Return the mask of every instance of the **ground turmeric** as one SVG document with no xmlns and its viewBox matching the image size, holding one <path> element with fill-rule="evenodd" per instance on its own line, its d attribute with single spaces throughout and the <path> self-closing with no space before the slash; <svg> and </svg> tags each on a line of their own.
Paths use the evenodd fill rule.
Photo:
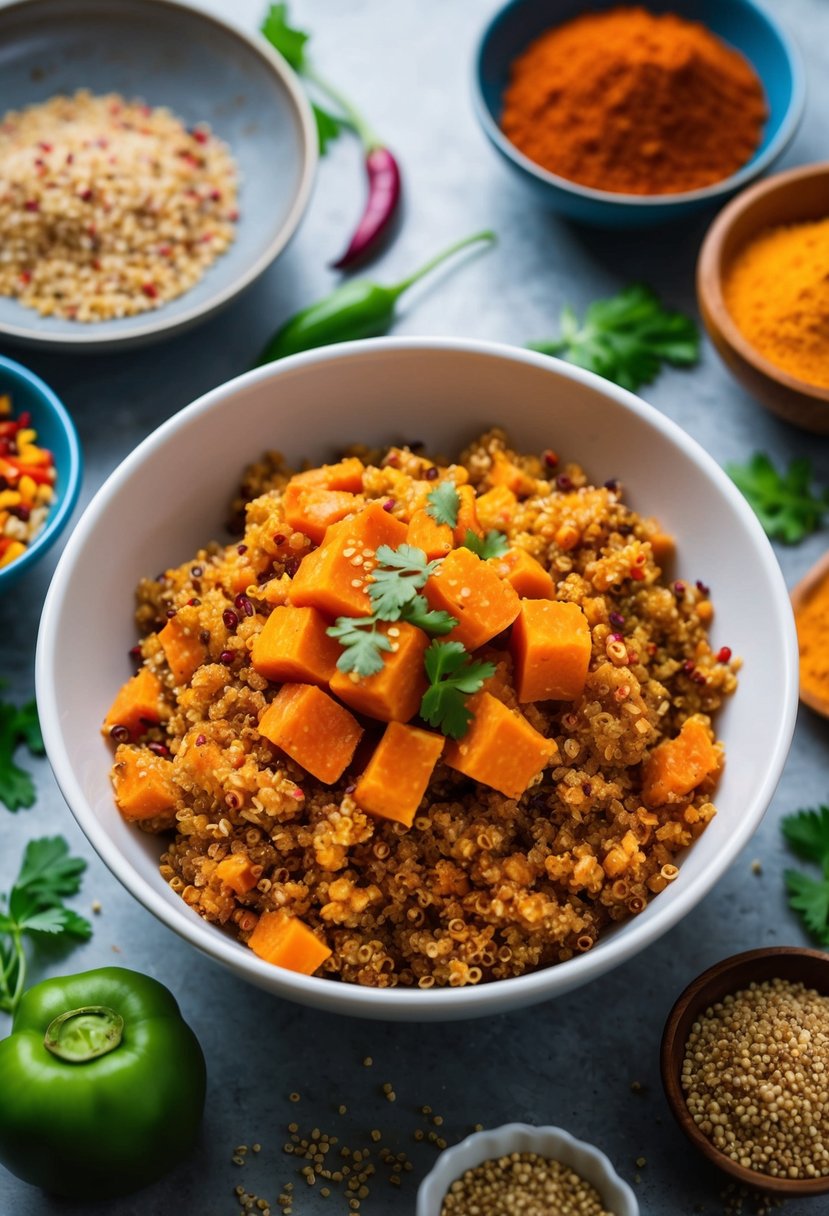
<svg viewBox="0 0 829 1216">
<path fill-rule="evenodd" d="M 828 703 L 829 699 L 829 570 L 796 609 L 795 616 L 800 656 L 799 662 L 801 695 Z"/>
<path fill-rule="evenodd" d="M 762 233 L 739 252 L 726 272 L 723 285 L 726 307 L 737 326 L 754 348 L 773 364 L 797 378 L 819 387 L 829 387 L 829 223 L 828 219 L 773 228 Z"/>
<path fill-rule="evenodd" d="M 560 176 L 600 190 L 637 194 L 677 193 L 704 187 L 730 176 L 750 159 L 760 143 L 766 108 L 762 84 L 748 61 L 703 26 L 671 14 L 654 15 L 641 8 L 622 8 L 586 14 L 546 32 L 513 62 L 501 120 L 503 132 L 527 157 Z"/>
</svg>

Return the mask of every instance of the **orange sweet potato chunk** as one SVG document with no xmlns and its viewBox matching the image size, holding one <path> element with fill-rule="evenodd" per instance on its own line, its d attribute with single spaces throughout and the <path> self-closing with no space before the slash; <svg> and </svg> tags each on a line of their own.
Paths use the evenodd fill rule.
<svg viewBox="0 0 829 1216">
<path fill-rule="evenodd" d="M 358 494 L 362 489 L 362 480 L 365 469 L 363 462 L 358 457 L 350 457 L 333 464 L 320 466 L 294 475 L 290 480 L 289 485 L 319 488 L 335 491 L 346 491 Z"/>
<path fill-rule="evenodd" d="M 463 485 L 458 488 L 459 505 L 456 523 L 452 533 L 456 544 L 461 546 L 464 542 L 468 531 L 472 531 L 477 536 L 482 537 L 484 533 L 478 518 L 476 507 L 476 494 L 474 488 L 469 485 Z"/>
<path fill-rule="evenodd" d="M 447 741 L 444 758 L 448 766 L 512 799 L 518 799 L 558 751 L 556 743 L 543 737 L 522 715 L 512 710 L 490 693 L 483 691 L 468 700 L 468 706 L 474 717 L 463 739 Z"/>
<path fill-rule="evenodd" d="M 171 761 L 155 755 L 146 749 L 122 745 L 117 749 L 112 775 L 116 803 L 125 819 L 135 821 L 150 819 L 173 811 L 176 807 L 178 791 L 172 777 L 173 766 Z"/>
<path fill-rule="evenodd" d="M 107 736 L 114 726 L 123 726 L 129 731 L 131 738 L 135 740 L 145 733 L 149 725 L 156 724 L 161 721 L 162 695 L 162 685 L 153 672 L 147 667 L 142 667 L 119 691 L 104 721 L 102 730 Z"/>
<path fill-rule="evenodd" d="M 544 599 L 552 599 L 555 593 L 555 585 L 551 575 L 537 560 L 524 550 L 519 548 L 511 548 L 503 557 L 490 559 L 491 564 L 501 578 L 511 584 L 521 598 Z"/>
<path fill-rule="evenodd" d="M 517 503 L 517 496 L 507 486 L 495 486 L 478 497 L 476 504 L 476 509 L 479 521 L 484 529 L 504 530 L 511 522 Z"/>
<path fill-rule="evenodd" d="M 700 717 L 692 716 L 684 722 L 677 737 L 659 744 L 644 763 L 642 795 L 643 800 L 648 806 L 656 807 L 685 798 L 706 779 L 719 773 L 722 766 L 722 750 L 714 742 L 709 729 Z"/>
<path fill-rule="evenodd" d="M 322 546 L 303 558 L 288 593 L 289 603 L 299 607 L 314 607 L 331 617 L 346 616 L 365 616 L 371 614 L 371 603 L 367 592 L 368 576 L 376 563 L 374 555 L 378 547 L 385 545 L 395 548 L 406 541 L 407 528 L 376 501 L 369 504 L 356 515 L 329 528 Z"/>
<path fill-rule="evenodd" d="M 514 664 L 516 692 L 520 702 L 551 700 L 576 700 L 583 691 L 592 649 L 591 632 L 586 618 L 580 606 L 573 603 L 543 599 L 526 599 L 521 602 L 521 609 L 513 627 L 510 643 Z"/>
<path fill-rule="evenodd" d="M 351 492 L 320 487 L 298 485 L 292 482 L 285 489 L 282 502 L 285 519 L 292 528 L 305 534 L 316 544 L 320 544 L 330 526 L 355 513 L 365 501 Z"/>
<path fill-rule="evenodd" d="M 312 975 L 331 954 L 331 950 L 300 920 L 281 911 L 267 911 L 262 914 L 248 941 L 248 945 L 258 957 L 275 965 L 307 975 Z"/>
<path fill-rule="evenodd" d="M 215 874 L 219 881 L 240 896 L 244 896 L 255 887 L 258 879 L 256 869 L 248 856 L 242 853 L 234 853 L 223 859 L 216 867 Z"/>
<path fill-rule="evenodd" d="M 425 552 L 429 560 L 445 557 L 454 546 L 453 530 L 447 525 L 438 523 L 425 509 L 418 509 L 413 513 L 408 526 L 407 543 Z"/>
<path fill-rule="evenodd" d="M 521 601 L 513 587 L 501 579 L 491 565 L 464 547 L 452 551 L 426 583 L 424 592 L 432 609 L 447 611 L 460 622 L 447 636 L 448 640 L 460 641 L 469 651 L 476 649 L 508 627 L 520 612 Z"/>
<path fill-rule="evenodd" d="M 274 608 L 254 642 L 252 650 L 252 665 L 259 674 L 274 682 L 294 682 L 327 685 L 334 673 L 340 652 L 339 644 L 325 633 L 330 621 L 315 608 L 285 605 Z"/>
<path fill-rule="evenodd" d="M 258 727 L 259 733 L 288 755 L 299 765 L 325 784 L 337 781 L 349 763 L 363 731 L 356 719 L 351 714 L 315 685 L 296 683 L 284 684 L 261 718 Z"/>
<path fill-rule="evenodd" d="M 173 616 L 159 632 L 158 638 L 177 686 L 189 683 L 196 670 L 205 662 L 208 654 L 207 647 L 200 641 L 197 621 L 187 624 L 180 616 Z"/>
<path fill-rule="evenodd" d="M 493 462 L 487 477 L 488 484 L 492 487 L 505 487 L 518 497 L 525 497 L 534 493 L 536 489 L 536 480 L 511 461 L 501 451 L 494 451 L 493 456 Z"/>
<path fill-rule="evenodd" d="M 398 822 L 411 828 L 416 811 L 422 800 L 435 766 L 443 750 L 444 740 L 440 735 L 392 721 L 386 729 L 365 770 L 358 780 L 354 792 L 354 800 L 370 814 Z"/>
<path fill-rule="evenodd" d="M 428 686 L 422 661 L 430 640 L 423 631 L 406 622 L 396 622 L 379 626 L 379 631 L 386 635 L 396 650 L 383 653 L 384 667 L 379 673 L 366 677 L 359 677 L 336 670 L 330 680 L 330 691 L 356 711 L 387 722 L 406 722 L 419 711 L 421 699 Z"/>
</svg>

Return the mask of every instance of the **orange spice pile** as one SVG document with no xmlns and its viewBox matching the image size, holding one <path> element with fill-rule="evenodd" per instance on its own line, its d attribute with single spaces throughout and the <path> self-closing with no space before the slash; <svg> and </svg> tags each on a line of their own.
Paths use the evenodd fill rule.
<svg viewBox="0 0 829 1216">
<path fill-rule="evenodd" d="M 620 7 L 606 12 L 589 13 L 546 32 L 515 60 L 504 99 L 502 129 L 514 145 L 528 157 L 551 172 L 595 189 L 633 194 L 668 194 L 702 188 L 730 176 L 750 159 L 760 143 L 766 108 L 762 84 L 746 59 L 703 26 L 670 14 L 654 15 L 641 8 Z"/>
</svg>

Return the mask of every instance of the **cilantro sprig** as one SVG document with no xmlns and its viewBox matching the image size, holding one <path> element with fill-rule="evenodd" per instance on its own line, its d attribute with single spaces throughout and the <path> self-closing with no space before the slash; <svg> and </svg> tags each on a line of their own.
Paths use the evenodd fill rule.
<svg viewBox="0 0 829 1216">
<path fill-rule="evenodd" d="M 337 661 L 337 668 L 346 673 L 354 672 L 361 676 L 366 677 L 376 674 L 383 669 L 382 652 L 391 652 L 392 644 L 388 637 L 378 630 L 376 618 L 370 616 L 363 618 L 338 617 L 334 625 L 326 630 L 327 634 L 339 641 L 343 649 Z"/>
<path fill-rule="evenodd" d="M 473 661 L 463 645 L 458 641 L 442 642 L 434 640 L 425 652 L 424 664 L 430 684 L 421 701 L 421 716 L 431 725 L 438 728 L 445 734 L 457 740 L 465 735 L 473 716 L 466 703 L 468 697 L 480 690 L 485 680 L 495 673 L 495 664 L 484 661 Z"/>
<path fill-rule="evenodd" d="M 92 928 L 89 922 L 63 903 L 65 898 L 78 893 L 87 862 L 70 856 L 68 845 L 61 836 L 33 839 L 26 847 L 19 872 L 8 895 L 0 895 L 0 1010 L 14 1013 L 25 986 L 27 962 L 24 939 L 42 940 L 44 934 L 55 941 L 86 940 L 91 936 Z"/>
<path fill-rule="evenodd" d="M 23 744 L 33 756 L 42 756 L 45 752 L 35 702 L 31 700 L 19 708 L 7 702 L 0 702 L 0 801 L 12 812 L 32 806 L 35 800 L 35 787 L 31 776 L 14 762 L 15 752 Z"/>
<path fill-rule="evenodd" d="M 394 621 L 399 620 L 406 605 L 412 601 L 439 564 L 439 560 L 428 561 L 426 554 L 421 549 L 404 543 L 393 549 L 385 544 L 378 548 L 376 554 L 378 564 L 372 573 L 372 581 L 369 585 L 368 592 L 376 617 L 383 620 Z"/>
<path fill-rule="evenodd" d="M 632 391 L 655 379 L 664 362 L 683 368 L 695 364 L 699 354 L 699 332 L 694 321 L 683 313 L 666 310 L 652 290 L 643 284 L 632 284 L 613 297 L 595 301 L 587 307 L 581 323 L 570 306 L 563 309 L 560 322 L 561 335 L 556 339 L 528 344 L 529 348 L 546 354 L 560 356 L 576 365 L 592 371 Z"/>
<path fill-rule="evenodd" d="M 829 508 L 829 490 L 816 493 L 811 490 L 812 468 L 808 458 L 792 459 L 786 472 L 780 473 L 766 454 L 758 452 L 746 464 L 730 463 L 725 466 L 726 471 L 752 507 L 768 536 L 780 539 L 789 544 L 797 543 L 822 526 L 824 514 Z"/>
<path fill-rule="evenodd" d="M 480 558 L 486 560 L 504 556 L 509 550 L 509 543 L 505 535 L 495 530 L 489 530 L 483 538 L 479 537 L 471 529 L 466 532 L 463 544 Z"/>
<path fill-rule="evenodd" d="M 454 528 L 457 524 L 460 507 L 460 496 L 455 485 L 450 481 L 444 481 L 434 488 L 427 496 L 426 512 L 438 523 Z"/>
<path fill-rule="evenodd" d="M 785 817 L 781 823 L 782 833 L 792 851 L 803 859 L 817 863 L 821 869 L 821 879 L 816 879 L 801 871 L 790 869 L 784 872 L 790 907 L 799 914 L 807 930 L 823 945 L 829 947 L 829 806 L 823 805 L 816 809 L 804 809 Z"/>
</svg>

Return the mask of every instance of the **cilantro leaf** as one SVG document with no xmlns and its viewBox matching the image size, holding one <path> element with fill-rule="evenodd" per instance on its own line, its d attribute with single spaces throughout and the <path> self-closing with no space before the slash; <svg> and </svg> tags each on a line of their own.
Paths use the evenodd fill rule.
<svg viewBox="0 0 829 1216">
<path fill-rule="evenodd" d="M 14 762 L 14 755 L 19 745 L 25 744 L 32 755 L 41 755 L 45 752 L 34 700 L 19 708 L 5 702 L 0 702 L 0 801 L 11 811 L 32 806 L 35 800 L 35 787 L 31 776 Z"/>
<path fill-rule="evenodd" d="M 505 535 L 495 530 L 488 531 L 483 538 L 478 537 L 473 531 L 468 529 L 462 545 L 469 549 L 483 560 L 504 556 L 509 550 L 509 543 Z"/>
<path fill-rule="evenodd" d="M 337 668 L 346 673 L 354 672 L 359 675 L 365 677 L 375 674 L 383 669 L 382 652 L 389 652 L 393 649 L 390 640 L 378 630 L 375 617 L 359 618 L 340 617 L 325 631 L 328 635 L 338 640 L 343 647 L 343 651 L 337 661 Z"/>
<path fill-rule="evenodd" d="M 823 946 L 829 946 L 829 881 L 817 881 L 798 871 L 786 870 L 784 875 L 790 906 L 800 914 L 806 928 Z"/>
<path fill-rule="evenodd" d="M 18 890 L 25 890 L 54 905 L 59 904 L 64 897 L 76 894 L 80 890 L 81 878 L 87 864 L 83 859 L 70 857 L 67 843 L 61 836 L 35 839 L 29 842 L 24 853 L 23 862 L 14 888 Z"/>
<path fill-rule="evenodd" d="M 395 549 L 383 544 L 377 549 L 376 554 L 378 564 L 373 571 L 368 593 L 372 603 L 375 617 L 383 620 L 394 621 L 399 619 L 405 605 L 412 601 L 439 564 L 438 560 L 429 562 L 424 551 L 408 544 L 402 544 Z"/>
<path fill-rule="evenodd" d="M 271 4 L 260 26 L 261 32 L 270 43 L 296 72 L 301 73 L 305 65 L 305 46 L 309 39 L 308 33 L 292 27 L 288 24 L 288 7 L 286 3 Z"/>
<path fill-rule="evenodd" d="M 342 132 L 351 126 L 347 119 L 338 116 L 325 109 L 316 103 L 312 101 L 312 109 L 316 124 L 320 155 L 325 157 L 329 144 L 337 140 Z"/>
<path fill-rule="evenodd" d="M 424 664 L 430 684 L 421 701 L 421 715 L 428 723 L 454 739 L 460 739 L 465 735 L 473 716 L 466 706 L 466 698 L 480 689 L 484 681 L 495 673 L 495 665 L 489 662 L 473 661 L 461 643 L 433 641 L 425 653 Z"/>
<path fill-rule="evenodd" d="M 456 618 L 444 610 L 431 610 L 425 596 L 417 595 L 406 604 L 402 610 L 400 619 L 404 620 L 429 633 L 441 635 L 450 632 L 458 622 Z"/>
<path fill-rule="evenodd" d="M 780 474 L 765 453 L 756 453 L 744 466 L 733 462 L 725 465 L 725 470 L 753 508 L 767 535 L 790 544 L 796 543 L 822 526 L 824 513 L 829 509 L 829 490 L 817 495 L 811 491 L 812 470 L 810 462 L 804 458 L 792 460 L 786 472 Z"/>
<path fill-rule="evenodd" d="M 460 497 L 454 484 L 450 481 L 443 481 L 431 491 L 427 497 L 426 512 L 439 524 L 445 524 L 452 528 L 456 527 L 460 505 Z"/>
<path fill-rule="evenodd" d="M 821 865 L 829 863 L 829 806 L 821 805 L 817 810 L 809 809 L 802 810 L 784 817 L 781 822 L 781 830 L 787 842 L 794 852 Z"/>
<path fill-rule="evenodd" d="M 580 324 L 572 308 L 566 307 L 561 314 L 561 335 L 558 339 L 528 344 L 529 348 L 547 354 L 560 356 L 576 365 L 595 372 L 632 391 L 655 379 L 663 363 L 688 367 L 697 361 L 699 352 L 699 334 L 695 322 L 685 314 L 666 310 L 651 289 L 642 284 L 632 284 L 613 297 L 596 301 L 589 305 Z"/>
</svg>

